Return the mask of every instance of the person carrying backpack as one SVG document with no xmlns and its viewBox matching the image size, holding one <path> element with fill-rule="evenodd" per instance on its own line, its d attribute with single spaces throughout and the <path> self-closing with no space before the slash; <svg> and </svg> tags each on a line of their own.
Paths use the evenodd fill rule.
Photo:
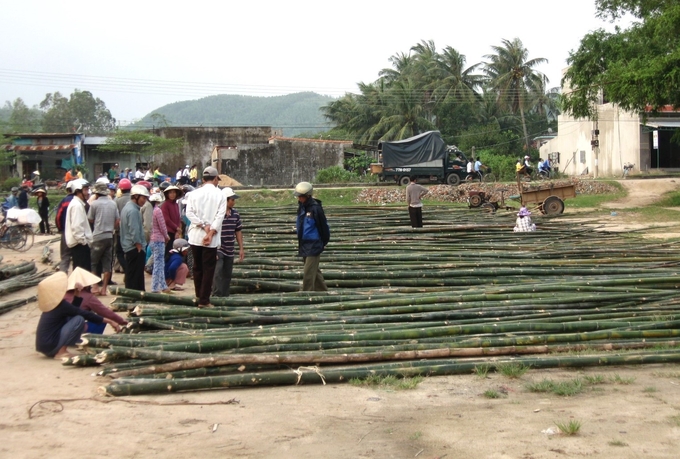
<svg viewBox="0 0 680 459">
<path fill-rule="evenodd" d="M 313 187 L 310 182 L 300 182 L 295 188 L 294 194 L 297 198 L 299 203 L 296 221 L 299 255 L 303 257 L 304 265 L 302 291 L 328 291 L 322 272 L 319 268 L 320 256 L 330 239 L 330 231 L 321 201 L 312 197 Z"/>
</svg>

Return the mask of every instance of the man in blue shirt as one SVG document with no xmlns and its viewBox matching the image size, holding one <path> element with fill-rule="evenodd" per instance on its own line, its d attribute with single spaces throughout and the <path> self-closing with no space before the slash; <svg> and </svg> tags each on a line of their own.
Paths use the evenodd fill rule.
<svg viewBox="0 0 680 459">
<path fill-rule="evenodd" d="M 229 296 L 230 292 L 230 284 L 232 275 L 235 252 L 235 240 L 239 244 L 239 261 L 243 261 L 244 257 L 244 251 L 242 231 L 242 224 L 240 216 L 237 210 L 233 208 L 235 201 L 239 196 L 229 187 L 225 187 L 222 191 L 226 199 L 227 209 L 223 221 L 221 231 L 221 244 L 217 252 L 217 262 L 215 270 L 212 295 L 223 297 Z"/>
<path fill-rule="evenodd" d="M 130 200 L 124 207 L 120 216 L 120 238 L 121 246 L 125 254 L 126 265 L 125 274 L 125 287 L 136 290 L 145 291 L 144 271 L 145 259 L 146 238 L 144 232 L 140 209 L 146 202 L 149 196 L 149 191 L 142 185 L 135 185 L 131 188 L 130 195 Z"/>
</svg>

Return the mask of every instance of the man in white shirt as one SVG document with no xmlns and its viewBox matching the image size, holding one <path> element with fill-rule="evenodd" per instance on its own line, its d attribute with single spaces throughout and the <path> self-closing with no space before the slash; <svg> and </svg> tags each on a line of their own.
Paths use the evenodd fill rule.
<svg viewBox="0 0 680 459">
<path fill-rule="evenodd" d="M 188 184 L 190 180 L 190 167 L 187 163 L 184 168 L 181 175 L 180 182 L 183 185 Z"/>
<path fill-rule="evenodd" d="M 78 266 L 90 272 L 91 266 L 90 246 L 93 240 L 93 234 L 87 217 L 87 213 L 85 205 L 89 195 L 89 183 L 83 179 L 79 179 L 72 182 L 73 199 L 70 202 L 66 211 L 66 218 L 64 234 L 66 243 L 70 250 L 74 269 Z"/>
<path fill-rule="evenodd" d="M 218 171 L 213 167 L 208 167 L 203 170 L 202 186 L 196 190 L 187 195 L 186 216 L 191 223 L 188 232 L 188 241 L 191 247 L 194 260 L 193 272 L 194 276 L 195 294 L 198 299 L 198 307 L 209 307 L 213 280 L 217 258 L 217 249 L 220 245 L 220 235 L 226 210 L 226 197 L 217 187 L 219 180 Z"/>
</svg>

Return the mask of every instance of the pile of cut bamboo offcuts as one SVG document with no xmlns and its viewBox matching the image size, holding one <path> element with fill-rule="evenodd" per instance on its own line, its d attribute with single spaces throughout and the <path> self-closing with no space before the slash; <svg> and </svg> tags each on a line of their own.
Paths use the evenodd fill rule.
<svg viewBox="0 0 680 459">
<path fill-rule="evenodd" d="M 21 290 L 37 285 L 41 280 L 50 274 L 45 271 L 38 273 L 34 261 L 23 261 L 15 264 L 7 265 L 3 263 L 0 266 L 0 295 L 4 295 Z M 36 300 L 37 296 L 0 302 L 0 315 L 4 314 L 23 305 Z M 0 254 L 0 262 L 3 258 Z"/>
<path fill-rule="evenodd" d="M 299 292 L 302 263 L 295 255 L 292 209 L 241 210 L 245 224 L 246 260 L 235 268 L 233 280 L 240 292 L 228 298 L 213 298 L 214 309 L 197 309 L 192 298 L 115 289 L 117 307 L 131 312 L 130 335 L 86 335 L 83 343 L 103 366 L 99 374 L 114 380 L 99 390 L 110 395 L 129 395 L 248 386 L 338 382 L 377 374 L 402 376 L 470 373 L 477 365 L 521 362 L 534 368 L 673 362 L 680 361 L 680 302 L 678 298 L 680 251 L 677 246 L 614 233 L 597 232 L 582 226 L 566 226 L 559 218 L 536 219 L 540 230 L 534 233 L 513 233 L 514 213 L 493 216 L 465 210 L 426 209 L 426 228 L 411 230 L 404 209 L 327 208 L 333 238 L 322 258 L 322 269 L 330 292 Z M 565 351 L 592 350 L 580 356 Z"/>
</svg>

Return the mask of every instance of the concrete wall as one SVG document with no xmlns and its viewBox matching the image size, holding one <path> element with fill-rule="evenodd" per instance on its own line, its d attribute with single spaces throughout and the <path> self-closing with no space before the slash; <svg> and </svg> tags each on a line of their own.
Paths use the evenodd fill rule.
<svg viewBox="0 0 680 459">
<path fill-rule="evenodd" d="M 221 173 L 225 174 L 238 181 L 245 186 L 289 186 L 301 181 L 315 181 L 317 170 L 333 166 L 342 166 L 344 157 L 344 144 L 340 142 L 321 142 L 317 140 L 272 139 L 268 145 L 258 148 L 239 148 L 219 149 L 215 152 L 214 159 L 218 159 L 217 166 Z"/>
<path fill-rule="evenodd" d="M 196 164 L 200 170 L 210 164 L 210 156 L 214 146 L 238 146 L 242 148 L 262 148 L 268 145 L 269 138 L 278 132 L 269 127 L 169 127 L 156 130 L 157 134 L 166 138 L 184 138 L 185 142 L 184 152 L 180 157 L 173 155 L 166 155 L 163 160 L 164 173 L 173 173 L 179 168 L 187 164 Z"/>
<path fill-rule="evenodd" d="M 180 155 L 164 155 L 157 159 L 161 172 L 173 176 L 177 170 L 187 164 L 196 164 L 200 172 L 208 165 L 212 165 L 220 169 L 221 173 L 228 175 L 245 186 L 289 186 L 300 181 L 315 181 L 317 171 L 330 166 L 343 166 L 345 146 L 351 146 L 351 142 L 326 141 L 314 139 L 293 139 L 278 137 L 281 133 L 269 127 L 172 127 L 156 129 L 156 133 L 166 138 L 183 138 L 185 142 L 184 152 Z M 98 152 L 94 149 L 90 149 L 87 161 L 93 177 L 95 163 L 101 170 L 104 163 L 117 162 L 121 168 L 134 167 L 135 158 L 129 155 L 111 155 Z M 217 150 L 220 158 L 211 157 L 216 146 L 225 147 Z M 212 162 L 216 159 L 220 162 Z"/>
<path fill-rule="evenodd" d="M 586 120 L 580 120 L 564 115 L 558 116 L 558 136 L 541 147 L 540 152 L 541 157 L 545 157 L 554 152 L 560 152 L 560 159 L 559 170 L 568 175 L 581 175 L 587 170 L 588 175 L 594 175 L 597 165 L 597 173 L 598 177 L 607 176 L 621 176 L 623 169 L 623 163 L 630 162 L 640 165 L 640 148 L 641 144 L 640 131 L 640 120 L 638 116 L 622 110 L 611 104 L 604 104 L 598 107 L 598 122 Z M 599 129 L 599 152 L 597 156 L 591 145 L 592 133 L 594 129 Z"/>
<path fill-rule="evenodd" d="M 214 127 L 210 128 L 164 128 L 159 131 L 160 135 L 169 138 L 183 137 L 185 141 L 185 152 L 182 158 L 168 156 L 163 159 L 163 172 L 172 173 L 185 164 L 198 164 L 200 170 L 209 164 L 215 165 L 224 174 L 228 175 L 245 186 L 288 186 L 302 180 L 314 181 L 317 171 L 324 168 L 343 165 L 345 145 L 352 145 L 345 142 L 276 138 L 281 133 L 268 127 Z M 232 147 L 218 150 L 221 158 L 210 158 L 215 146 Z M 213 163 L 212 159 L 217 159 L 222 163 Z"/>
</svg>

